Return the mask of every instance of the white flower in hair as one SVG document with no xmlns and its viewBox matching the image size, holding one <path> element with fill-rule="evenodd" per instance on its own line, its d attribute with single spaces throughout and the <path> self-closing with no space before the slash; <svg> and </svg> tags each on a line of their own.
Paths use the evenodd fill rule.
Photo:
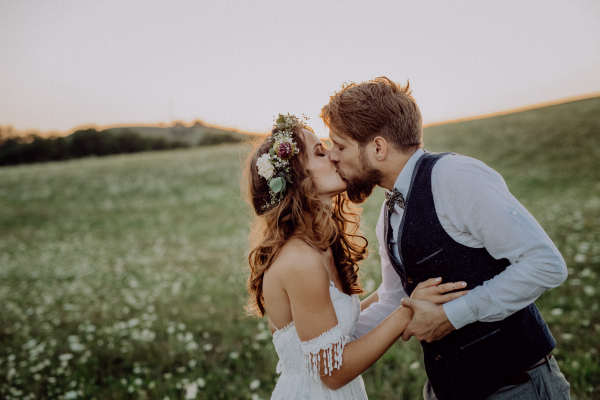
<svg viewBox="0 0 600 400">
<path fill-rule="evenodd" d="M 258 159 L 256 164 L 258 168 L 258 174 L 264 178 L 268 180 L 274 175 L 275 169 L 270 159 L 271 157 L 269 153 L 264 154 Z"/>
<path fill-rule="evenodd" d="M 293 138 L 293 129 L 298 125 L 302 127 L 302 121 L 293 115 L 287 115 L 279 114 L 275 122 L 272 134 L 268 139 L 272 143 L 268 153 L 263 155 L 257 160 L 258 174 L 266 180 L 269 188 L 270 200 L 262 207 L 267 209 L 279 203 L 283 198 L 288 184 L 292 184 L 290 169 L 290 159 L 299 152 L 297 145 Z M 303 116 L 303 120 L 308 119 Z"/>
</svg>

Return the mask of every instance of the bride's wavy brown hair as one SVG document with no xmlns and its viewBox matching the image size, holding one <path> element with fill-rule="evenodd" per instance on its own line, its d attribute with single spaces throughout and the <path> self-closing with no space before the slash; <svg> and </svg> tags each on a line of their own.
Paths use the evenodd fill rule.
<svg viewBox="0 0 600 400">
<path fill-rule="evenodd" d="M 278 204 L 268 209 L 262 207 L 270 201 L 269 187 L 266 180 L 258 174 L 257 159 L 268 152 L 272 144 L 269 137 L 258 139 L 254 144 L 254 149 L 249 155 L 246 162 L 242 189 L 248 202 L 253 208 L 256 215 L 250 234 L 250 252 L 248 258 L 250 273 L 246 284 L 249 295 L 246 307 L 248 313 L 262 316 L 266 313 L 263 294 L 263 276 L 277 256 L 283 245 L 292 237 L 299 238 L 324 251 L 331 246 L 343 292 L 347 294 L 360 294 L 364 293 L 358 278 L 358 263 L 368 256 L 367 239 L 359 233 L 359 226 L 361 209 L 352 206 L 345 193 L 335 196 L 331 206 L 325 204 L 319 199 L 316 185 L 306 169 L 308 160 L 307 149 L 301 129 L 313 130 L 305 125 L 296 125 L 293 130 L 293 136 L 300 153 L 290 159 L 290 176 L 292 183 L 287 185 L 284 197 Z"/>
</svg>

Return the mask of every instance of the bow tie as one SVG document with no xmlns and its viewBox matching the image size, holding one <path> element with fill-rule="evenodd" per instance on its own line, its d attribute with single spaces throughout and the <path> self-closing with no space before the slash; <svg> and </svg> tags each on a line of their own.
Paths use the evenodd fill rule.
<svg viewBox="0 0 600 400">
<path fill-rule="evenodd" d="M 386 191 L 385 193 L 386 201 L 386 205 L 390 213 L 394 212 L 394 207 L 397 203 L 400 208 L 404 209 L 406 203 L 403 195 L 395 188 L 394 187 L 393 191 Z"/>
</svg>

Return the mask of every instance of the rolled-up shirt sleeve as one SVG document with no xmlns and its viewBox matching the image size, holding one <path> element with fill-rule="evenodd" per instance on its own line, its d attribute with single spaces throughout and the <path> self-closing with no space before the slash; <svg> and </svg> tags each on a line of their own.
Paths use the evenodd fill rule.
<svg viewBox="0 0 600 400">
<path fill-rule="evenodd" d="M 401 300 L 407 296 L 404 290 L 400 279 L 398 275 L 395 271 L 390 261 L 386 250 L 384 236 L 384 209 L 383 205 L 376 228 L 376 233 L 379 244 L 379 254 L 381 259 L 382 277 L 382 282 L 377 292 L 379 299 L 361 312 L 358 323 L 355 328 L 354 339 L 358 338 L 366 334 L 386 318 L 401 305 Z"/>
<path fill-rule="evenodd" d="M 509 191 L 503 178 L 495 171 L 480 161 L 468 157 L 448 156 L 440 160 L 432 171 L 432 189 L 436 210 L 441 224 L 455 241 L 471 247 L 484 247 L 496 259 L 508 259 L 511 263 L 503 272 L 473 289 L 465 296 L 445 304 L 444 309 L 449 320 L 457 329 L 476 321 L 491 322 L 504 319 L 535 301 L 542 293 L 561 284 L 567 278 L 567 269 L 564 259 L 552 241 L 537 221 Z"/>
</svg>

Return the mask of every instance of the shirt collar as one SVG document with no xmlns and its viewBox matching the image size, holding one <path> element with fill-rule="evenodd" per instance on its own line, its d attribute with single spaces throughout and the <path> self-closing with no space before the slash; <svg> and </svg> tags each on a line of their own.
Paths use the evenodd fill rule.
<svg viewBox="0 0 600 400">
<path fill-rule="evenodd" d="M 423 150 L 419 148 L 415 152 L 410 158 L 406 164 L 403 168 L 395 182 L 394 186 L 404 197 L 406 200 L 407 195 L 410 185 L 415 165 L 420 157 L 424 154 Z"/>
</svg>

